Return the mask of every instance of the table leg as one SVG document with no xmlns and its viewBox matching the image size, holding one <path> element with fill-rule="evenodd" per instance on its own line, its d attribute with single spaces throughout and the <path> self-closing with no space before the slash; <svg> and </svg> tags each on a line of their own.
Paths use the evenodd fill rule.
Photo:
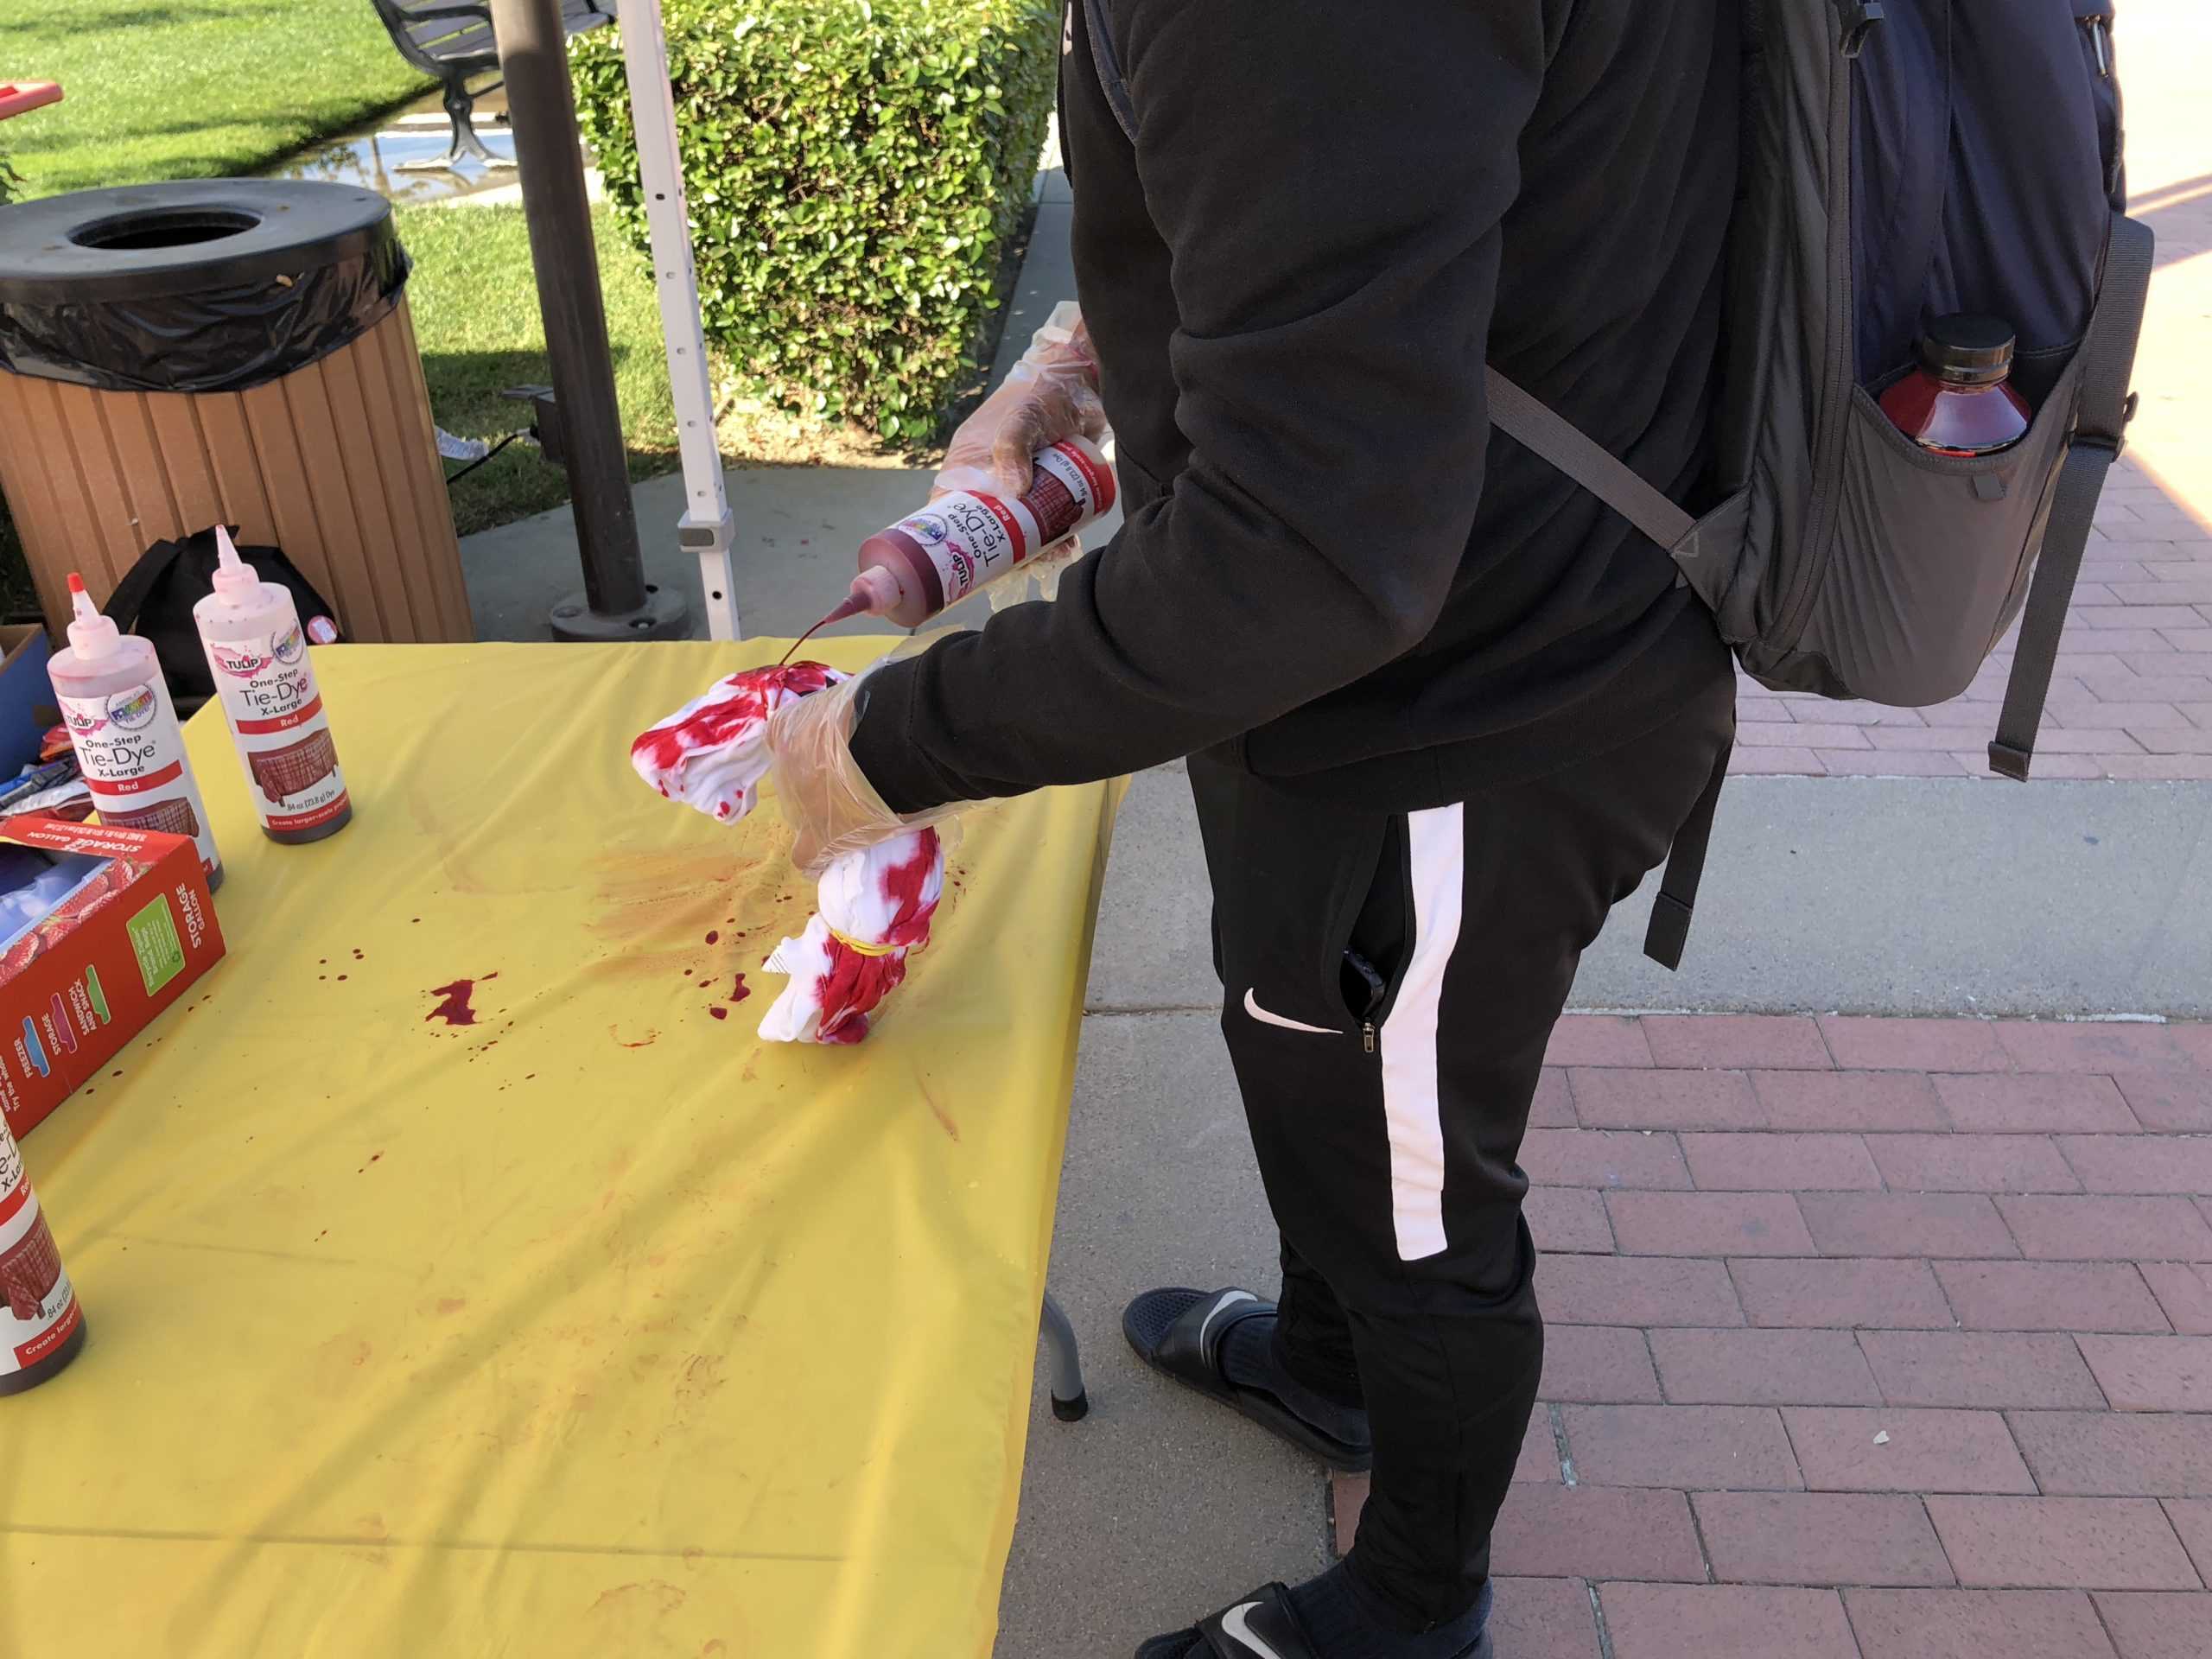
<svg viewBox="0 0 2212 1659">
<path fill-rule="evenodd" d="M 1043 1299 L 1041 1324 L 1042 1336 L 1052 1367 L 1051 1388 L 1052 1412 L 1058 1421 L 1071 1422 L 1078 1421 L 1087 1414 L 1089 1405 L 1083 1379 L 1078 1346 L 1073 1328 L 1064 1310 L 1048 1290 Z"/>
</svg>

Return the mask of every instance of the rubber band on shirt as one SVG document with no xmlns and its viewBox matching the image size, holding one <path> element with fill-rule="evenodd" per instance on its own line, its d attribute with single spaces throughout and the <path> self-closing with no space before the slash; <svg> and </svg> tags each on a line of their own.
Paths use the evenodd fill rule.
<svg viewBox="0 0 2212 1659">
<path fill-rule="evenodd" d="M 901 947 L 893 944 L 874 943 L 857 939 L 824 923 L 825 928 L 831 938 L 840 944 L 864 957 L 879 958 L 888 957 Z"/>
</svg>

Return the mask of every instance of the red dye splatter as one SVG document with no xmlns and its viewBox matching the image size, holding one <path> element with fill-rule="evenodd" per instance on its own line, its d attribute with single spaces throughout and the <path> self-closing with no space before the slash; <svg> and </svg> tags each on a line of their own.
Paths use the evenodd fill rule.
<svg viewBox="0 0 2212 1659">
<path fill-rule="evenodd" d="M 534 1080 L 537 1074 L 533 1073 L 531 1074 L 526 1074 L 524 1080 Z"/>
<path fill-rule="evenodd" d="M 328 958 L 319 959 L 318 965 L 327 965 Z"/>
<path fill-rule="evenodd" d="M 460 978 L 447 985 L 433 988 L 432 994 L 443 999 L 425 1018 L 425 1022 L 442 1019 L 450 1027 L 471 1026 L 476 1023 L 476 1015 L 469 1003 L 476 981 L 470 978 Z"/>
<path fill-rule="evenodd" d="M 365 960 L 364 953 L 359 948 L 354 948 L 352 954 L 356 961 Z"/>
<path fill-rule="evenodd" d="M 656 1041 L 658 1034 L 657 1031 L 650 1032 L 645 1039 L 636 1042 L 623 1041 L 620 1037 L 618 1027 L 609 1026 L 609 1033 L 619 1046 L 627 1049 L 639 1049 L 651 1046 Z"/>
<path fill-rule="evenodd" d="M 683 973 L 684 976 L 692 976 L 694 970 L 688 967 L 683 969 Z"/>
<path fill-rule="evenodd" d="M 380 1151 L 372 1154 L 369 1161 L 372 1165 L 379 1161 L 384 1154 Z"/>
<path fill-rule="evenodd" d="M 336 976 L 339 982 L 344 982 L 348 979 L 349 976 L 341 973 L 340 976 Z"/>
<path fill-rule="evenodd" d="M 728 1019 L 728 1012 L 726 1008 L 717 1006 L 709 1007 L 708 1011 L 712 1018 L 721 1020 Z"/>
<path fill-rule="evenodd" d="M 733 1004 L 742 1002 L 752 994 L 746 983 L 745 976 L 740 974 L 735 976 L 733 988 L 727 1000 Z"/>
<path fill-rule="evenodd" d="M 708 946 L 712 946 L 719 943 L 720 934 L 718 931 L 711 930 L 705 934 L 704 942 Z"/>
</svg>

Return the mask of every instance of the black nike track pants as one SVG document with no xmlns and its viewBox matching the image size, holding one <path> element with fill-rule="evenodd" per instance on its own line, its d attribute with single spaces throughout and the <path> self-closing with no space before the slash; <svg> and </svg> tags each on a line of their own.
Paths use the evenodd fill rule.
<svg viewBox="0 0 2212 1659">
<path fill-rule="evenodd" d="M 1636 741 L 1553 774 L 1411 814 L 1368 810 L 1295 796 L 1213 753 L 1189 763 L 1213 889 L 1216 960 L 1224 984 L 1224 1025 L 1268 1198 L 1283 1240 L 1284 1279 L 1276 1351 L 1301 1382 L 1344 1402 L 1364 1399 L 1376 1440 L 1372 1488 L 1351 1560 L 1362 1581 L 1418 1630 L 1471 1609 L 1488 1576 L 1491 1531 L 1515 1467 L 1538 1386 L 1544 1343 L 1517 1155 L 1550 1031 L 1564 1007 L 1580 957 L 1613 905 L 1662 861 L 1733 734 L 1733 684 L 1725 677 Z M 1624 710 L 1624 730 L 1645 724 L 1649 710 Z"/>
</svg>

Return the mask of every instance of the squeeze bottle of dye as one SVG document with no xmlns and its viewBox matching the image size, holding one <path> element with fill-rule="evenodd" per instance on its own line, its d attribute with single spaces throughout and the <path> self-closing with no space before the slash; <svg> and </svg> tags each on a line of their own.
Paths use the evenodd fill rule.
<svg viewBox="0 0 2212 1659">
<path fill-rule="evenodd" d="M 240 559 L 226 528 L 216 526 L 219 560 L 212 593 L 197 601 L 193 610 L 216 691 L 246 777 L 250 798 L 266 836 L 281 843 L 306 843 L 334 835 L 350 821 L 351 809 L 294 599 L 284 585 L 264 582 Z"/>
<path fill-rule="evenodd" d="M 194 841 L 212 890 L 222 881 L 222 866 L 155 647 L 143 637 L 124 634 L 94 606 L 79 575 L 68 578 L 74 619 L 67 626 L 68 646 L 51 658 L 48 671 L 93 806 L 105 823 L 188 836 Z"/>
<path fill-rule="evenodd" d="M 969 491 L 952 492 L 867 539 L 859 549 L 860 570 L 843 604 L 824 619 L 825 623 L 862 613 L 882 615 L 903 626 L 914 627 L 1106 514 L 1117 499 L 1113 467 L 1090 440 L 1077 435 L 1050 445 L 1033 457 L 1033 482 L 1012 501 Z"/>
<path fill-rule="evenodd" d="M 31 1188 L 20 1151 L 3 1120 L 0 1120 L 0 1396 L 36 1387 L 62 1370 L 76 1357 L 85 1340 L 84 1319 L 71 1282 L 65 1272 L 45 1216 Z"/>
</svg>

